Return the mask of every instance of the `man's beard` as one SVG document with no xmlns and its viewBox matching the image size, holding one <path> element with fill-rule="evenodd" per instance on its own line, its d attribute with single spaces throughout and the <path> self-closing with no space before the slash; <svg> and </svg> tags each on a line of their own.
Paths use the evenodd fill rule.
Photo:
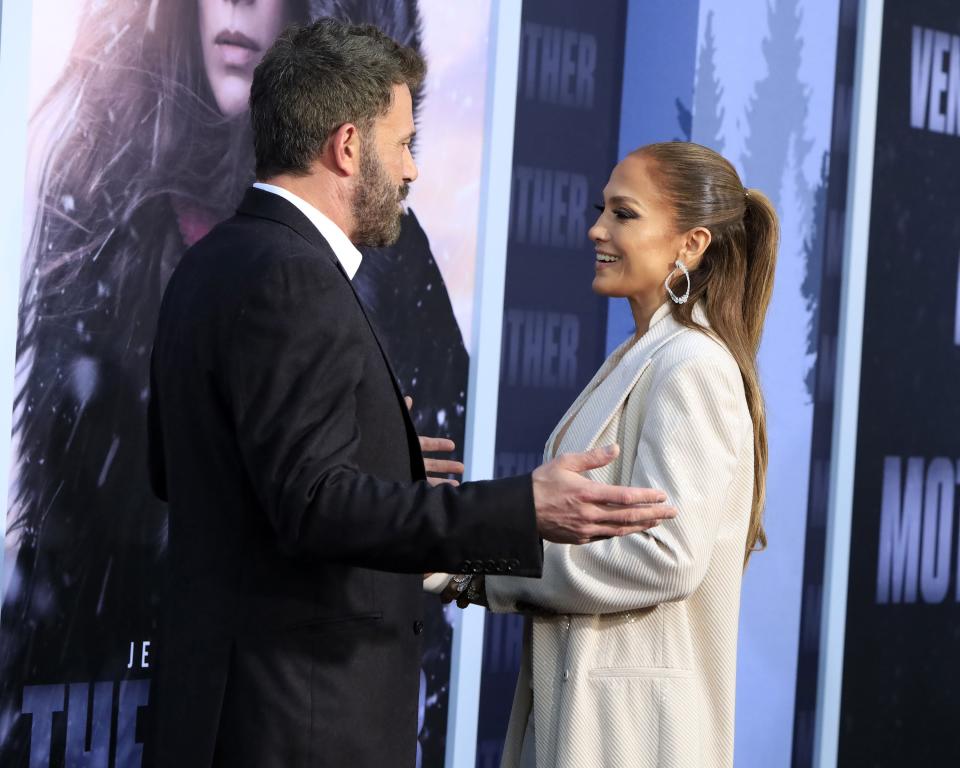
<svg viewBox="0 0 960 768">
<path fill-rule="evenodd" d="M 384 170 L 375 151 L 369 148 L 361 154 L 359 178 L 352 202 L 352 211 L 355 223 L 355 230 L 353 240 L 356 245 L 376 247 L 392 245 L 398 240 L 401 228 L 401 217 L 400 202 L 408 196 L 409 184 L 396 187 Z"/>
</svg>

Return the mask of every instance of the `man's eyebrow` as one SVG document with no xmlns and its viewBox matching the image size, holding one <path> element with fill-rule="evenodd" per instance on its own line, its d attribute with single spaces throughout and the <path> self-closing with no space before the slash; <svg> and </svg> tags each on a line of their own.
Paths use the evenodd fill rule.
<svg viewBox="0 0 960 768">
<path fill-rule="evenodd" d="M 401 144 L 408 143 L 412 142 L 416 135 L 416 130 L 413 130 L 408 134 L 401 139 L 400 142 Z"/>
</svg>

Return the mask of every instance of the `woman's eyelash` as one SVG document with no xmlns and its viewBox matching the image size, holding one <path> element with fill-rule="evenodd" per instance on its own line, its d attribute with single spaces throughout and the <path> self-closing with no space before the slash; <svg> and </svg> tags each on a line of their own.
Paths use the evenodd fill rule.
<svg viewBox="0 0 960 768">
<path fill-rule="evenodd" d="M 621 219 L 632 219 L 637 218 L 637 214 L 627 209 L 622 208 L 618 208 L 613 211 L 616 218 Z M 595 204 L 594 208 L 601 213 L 605 212 L 606 208 L 605 204 Z"/>
</svg>

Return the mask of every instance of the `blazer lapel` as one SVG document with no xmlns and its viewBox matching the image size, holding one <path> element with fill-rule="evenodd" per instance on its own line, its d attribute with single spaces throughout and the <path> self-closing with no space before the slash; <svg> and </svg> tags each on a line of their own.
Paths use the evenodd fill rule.
<svg viewBox="0 0 960 768">
<path fill-rule="evenodd" d="M 548 461 L 559 455 L 560 451 L 556 443 L 557 437 L 563 426 L 567 424 L 573 416 L 577 414 L 585 401 L 599 384 L 617 364 L 622 356 L 625 348 L 631 345 L 633 339 L 629 338 L 619 345 L 605 361 L 558 422 L 546 441 L 544 452 L 544 460 Z"/>
<path fill-rule="evenodd" d="M 582 450 L 592 446 L 619 410 L 649 365 L 654 354 L 672 339 L 688 329 L 675 321 L 668 309 L 662 314 L 658 311 L 648 332 L 623 353 L 618 361 L 615 355 L 611 355 L 612 365 L 603 367 L 598 375 L 601 380 L 581 396 L 581 404 L 557 451 L 558 454 Z"/>
</svg>

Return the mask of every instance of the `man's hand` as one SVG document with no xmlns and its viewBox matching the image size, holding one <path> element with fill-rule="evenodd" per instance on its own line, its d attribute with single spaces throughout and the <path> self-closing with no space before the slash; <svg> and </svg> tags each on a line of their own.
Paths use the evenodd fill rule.
<svg viewBox="0 0 960 768">
<path fill-rule="evenodd" d="M 461 462 L 450 460 L 428 458 L 424 457 L 424 468 L 427 475 L 427 482 L 433 486 L 448 484 L 455 486 L 459 486 L 459 480 L 442 477 L 431 477 L 431 473 L 444 475 L 453 474 L 462 476 L 465 468 Z M 420 446 L 422 454 L 437 452 L 443 452 L 448 453 L 454 451 L 456 447 L 454 442 L 448 439 L 435 437 L 418 436 Z M 408 409 L 412 411 L 413 401 L 411 397 L 405 395 L 404 400 Z"/>
<path fill-rule="evenodd" d="M 644 531 L 656 525 L 662 520 L 674 517 L 677 511 L 666 504 L 666 494 L 659 490 L 606 485 L 593 482 L 583 477 L 579 473 L 607 465 L 619 455 L 619 446 L 611 445 L 582 453 L 563 455 L 537 468 L 533 473 L 533 490 L 538 530 L 543 539 L 560 543 L 580 544 Z"/>
</svg>

